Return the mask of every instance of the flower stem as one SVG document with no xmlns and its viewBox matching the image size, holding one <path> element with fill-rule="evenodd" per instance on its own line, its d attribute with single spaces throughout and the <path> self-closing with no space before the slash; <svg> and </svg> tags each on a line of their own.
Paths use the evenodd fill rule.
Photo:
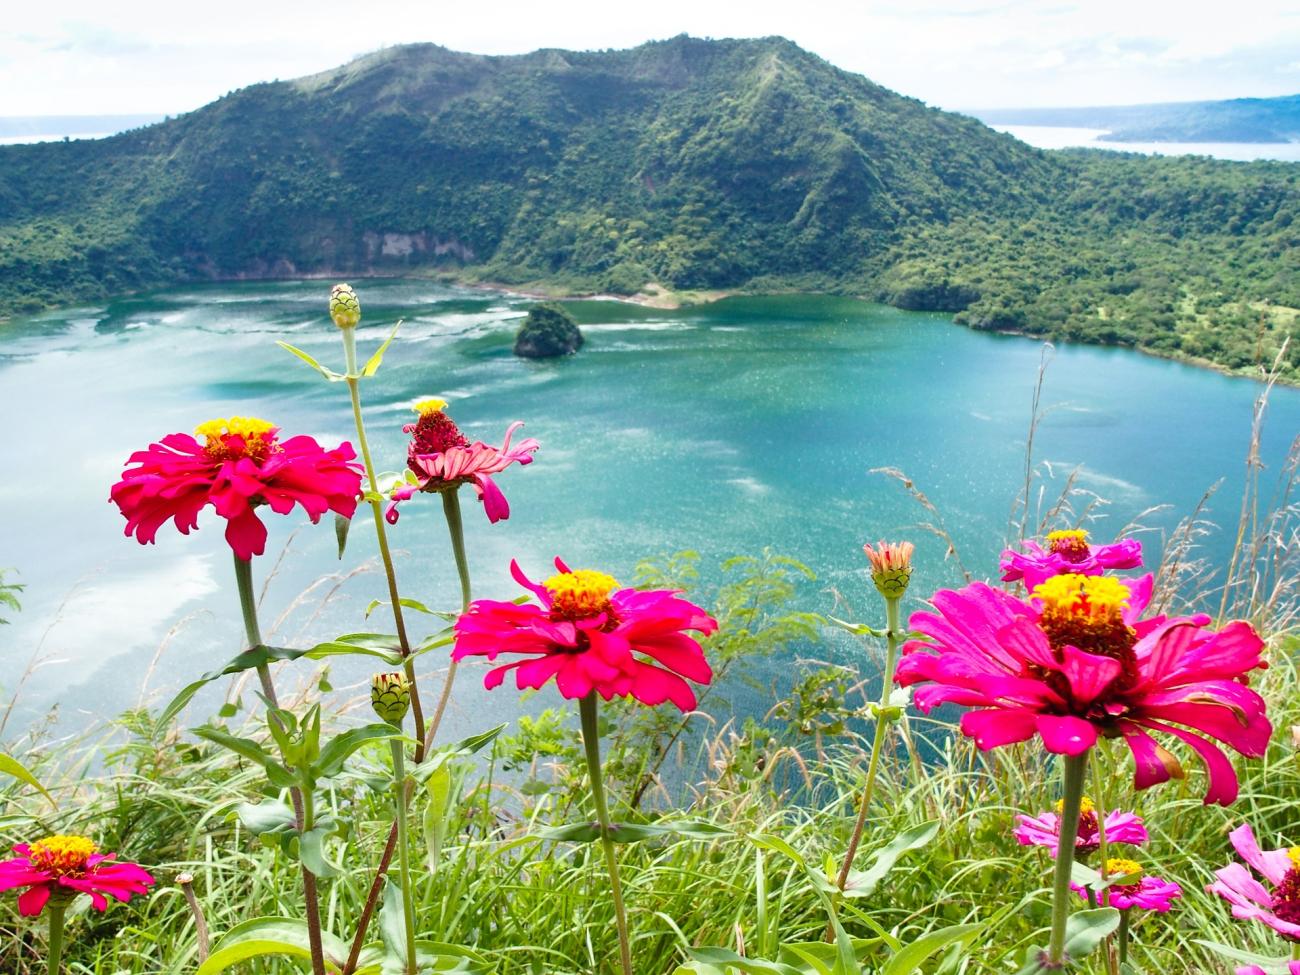
<svg viewBox="0 0 1300 975">
<path fill-rule="evenodd" d="M 251 562 L 234 555 L 235 574 L 247 639 L 252 649 L 263 645 L 257 614 L 257 605 L 252 582 Z M 304 893 L 313 975 L 325 975 L 325 968 L 315 875 L 303 863 L 302 870 Z M 294 787 L 290 791 L 297 827 L 301 835 L 311 828 L 311 815 L 310 796 L 304 795 L 301 789 Z M 265 699 L 271 708 L 278 708 L 278 700 L 267 662 L 262 661 L 256 667 Z M 272 720 L 280 720 L 274 714 Z"/>
<path fill-rule="evenodd" d="M 1122 966 L 1127 962 L 1128 947 L 1130 938 L 1130 930 L 1129 926 L 1130 914 L 1130 910 L 1127 909 L 1120 912 L 1120 920 L 1118 932 L 1118 964 Z"/>
<path fill-rule="evenodd" d="M 404 748 L 400 741 L 395 738 L 390 740 L 394 772 L 394 792 L 397 816 L 398 846 L 407 954 L 405 975 L 416 975 L 415 920 L 410 864 L 407 799 L 404 762 Z"/>
<path fill-rule="evenodd" d="M 596 695 L 592 692 L 580 699 L 579 706 L 583 739 L 593 799 L 601 832 L 601 843 L 611 884 L 619 937 L 621 962 L 624 975 L 632 975 L 632 969 L 629 934 L 608 810 L 603 785 L 599 745 Z"/>
<path fill-rule="evenodd" d="M 49 975 L 60 975 L 64 938 L 64 923 L 68 901 L 57 895 L 48 902 L 49 927 L 48 950 L 48 969 Z"/>
<path fill-rule="evenodd" d="M 1069 909 L 1071 868 L 1073 863 L 1088 755 L 1087 750 L 1079 755 L 1066 755 L 1062 758 L 1064 770 L 1063 808 L 1060 815 L 1058 845 L 1053 886 L 1052 918 L 1048 954 L 1050 964 L 1060 967 L 1064 961 L 1066 925 Z"/>
<path fill-rule="evenodd" d="M 885 738 L 892 719 L 886 716 L 886 712 L 894 678 L 900 629 L 899 597 L 886 597 L 887 629 L 886 633 L 887 651 L 880 702 L 868 768 L 857 819 L 837 880 L 837 886 L 841 894 L 845 889 L 851 868 L 864 831 L 865 823 L 879 769 L 879 763 Z"/>
<path fill-rule="evenodd" d="M 462 599 L 462 613 L 468 611 L 471 598 L 471 587 L 469 569 L 464 540 L 463 525 L 457 487 L 441 492 L 445 518 L 448 528 L 460 582 Z M 441 694 L 427 732 L 426 749 L 432 745 L 447 706 L 457 671 L 458 663 L 454 658 L 450 664 Z"/>
<path fill-rule="evenodd" d="M 1094 814 L 1097 824 L 1099 855 L 1099 873 L 1103 881 L 1107 880 L 1108 868 L 1108 845 L 1105 830 L 1105 807 L 1102 774 L 1102 759 L 1105 755 L 1104 744 L 1099 743 L 1098 752 L 1092 764 Z M 1107 935 L 1103 945 L 1103 953 L 1109 975 L 1118 975 L 1118 965 L 1123 961 L 1123 952 L 1117 962 L 1113 947 L 1113 935 Z M 1110 889 L 1105 887 L 1099 898 L 1101 906 L 1110 906 Z M 1122 926 L 1127 924 L 1127 911 L 1121 912 Z"/>
<path fill-rule="evenodd" d="M 385 572 L 392 611 L 401 653 L 404 659 L 404 672 L 411 685 L 411 704 L 417 744 L 415 759 L 417 763 L 422 760 L 424 753 L 424 718 L 407 634 L 397 584 L 395 571 L 387 537 L 378 482 L 368 443 L 361 409 L 354 326 L 342 329 L 346 363 L 346 380 L 349 388 L 354 422 L 368 482 L 372 513 L 381 559 Z"/>
</svg>

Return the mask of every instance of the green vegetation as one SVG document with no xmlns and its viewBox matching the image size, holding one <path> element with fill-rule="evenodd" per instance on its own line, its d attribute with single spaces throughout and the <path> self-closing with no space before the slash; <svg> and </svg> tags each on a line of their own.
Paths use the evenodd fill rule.
<svg viewBox="0 0 1300 975">
<path fill-rule="evenodd" d="M 1115 343 L 1243 370 L 1271 362 L 1294 325 L 1300 302 L 1300 165 L 1040 152 L 964 116 L 937 111 L 840 70 L 783 40 L 710 41 L 681 37 L 622 52 L 541 51 L 518 57 L 478 57 L 423 44 L 389 48 L 309 79 L 253 86 L 172 121 L 103 140 L 6 147 L 0 151 L 0 307 L 10 313 L 185 280 L 324 273 L 449 273 L 463 279 L 521 284 L 541 281 L 576 291 L 822 290 L 875 296 L 903 307 L 957 312 L 974 327 L 1019 330 L 1060 339 Z M 1299 341 L 1282 370 L 1284 380 L 1300 380 Z"/>
<path fill-rule="evenodd" d="M 536 358 L 573 354 L 583 345 L 584 338 L 572 316 L 560 305 L 550 302 L 534 306 L 530 309 L 517 335 L 514 347 L 515 355 Z"/>
</svg>

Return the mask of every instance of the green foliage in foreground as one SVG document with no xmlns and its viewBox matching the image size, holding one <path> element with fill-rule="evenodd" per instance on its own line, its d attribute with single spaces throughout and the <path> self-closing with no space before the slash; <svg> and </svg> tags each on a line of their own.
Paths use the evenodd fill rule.
<svg viewBox="0 0 1300 975">
<path fill-rule="evenodd" d="M 708 652 L 724 680 L 701 705 L 721 720 L 640 708 L 610 708 L 604 733 L 617 819 L 653 826 L 671 802 L 700 826 L 690 835 L 620 845 L 638 973 L 721 972 L 703 959 L 776 956 L 778 944 L 818 942 L 827 922 L 813 882 L 825 861 L 830 872 L 846 844 L 864 771 L 866 740 L 843 727 L 871 730 L 863 717 L 875 689 L 845 683 L 843 668 L 805 662 L 766 721 L 730 722 L 724 694 L 766 654 L 789 654 L 817 632 L 817 619 L 790 609 L 811 574 L 791 560 L 768 557 L 733 560 L 728 581 L 713 597 L 722 628 Z M 55 793 L 61 813 L 23 783 L 0 780 L 4 841 L 64 830 L 88 830 L 107 848 L 152 867 L 161 885 L 150 896 L 101 914 L 84 910 L 73 919 L 69 974 L 192 973 L 197 966 L 197 933 L 174 876 L 187 871 L 217 937 L 253 917 L 299 913 L 299 870 L 271 833 L 265 846 L 232 815 L 240 804 L 260 801 L 261 769 L 206 741 L 191 741 L 141 710 L 124 715 L 110 730 L 76 744 L 35 740 L 17 757 Z M 616 968 L 613 915 L 597 847 L 538 837 L 545 829 L 590 819 L 580 746 L 570 708 L 560 706 L 517 719 L 475 762 L 457 762 L 446 793 L 417 792 L 415 819 L 428 825 L 416 894 L 420 933 L 431 940 L 472 945 L 506 974 L 609 972 Z M 1045 851 L 1021 849 L 1010 836 L 1014 813 L 1050 807 L 1058 777 L 1038 749 L 1020 746 L 981 756 L 943 720 L 920 719 L 915 712 L 885 765 L 858 864 L 895 864 L 841 909 L 841 918 L 863 957 L 883 958 L 889 938 L 908 942 L 926 930 L 978 923 L 974 952 L 942 948 L 920 969 L 932 975 L 1012 972 L 1048 922 L 1050 862 Z M 1300 760 L 1290 728 L 1300 724 L 1295 639 L 1275 640 L 1274 664 L 1261 681 L 1278 733 L 1266 759 L 1241 763 L 1242 796 L 1230 810 L 1201 806 L 1202 774 L 1133 796 L 1125 750 L 1101 751 L 1106 808 L 1122 803 L 1145 817 L 1153 839 L 1141 857 L 1151 870 L 1182 883 L 1185 895 L 1168 916 L 1144 916 L 1135 927 L 1138 971 L 1204 975 L 1232 970 L 1195 943 L 1200 939 L 1278 953 L 1263 929 L 1232 921 L 1224 903 L 1201 892 L 1215 869 L 1232 859 L 1226 828 L 1249 820 L 1260 836 L 1296 838 L 1294 810 L 1300 801 Z M 340 826 L 323 850 L 330 863 L 348 865 L 322 888 L 326 929 L 343 931 L 356 915 L 390 822 L 383 748 L 364 748 L 332 782 L 324 815 Z M 35 975 L 45 928 L 19 918 L 11 895 L 0 900 L 0 971 Z M 695 558 L 688 555 L 641 568 L 640 584 L 694 584 Z M 263 960 L 235 971 L 283 975 L 301 970 L 291 961 Z M 870 673 L 878 648 L 870 645 L 850 666 Z M 917 836 L 916 825 L 930 821 L 940 827 Z"/>
<path fill-rule="evenodd" d="M 462 278 L 631 294 L 653 285 L 679 292 L 720 290 L 822 290 L 875 296 L 907 308 L 957 312 L 973 326 L 1116 344 L 1243 369 L 1269 363 L 1295 326 L 1300 294 L 1300 165 L 1037 151 L 968 117 L 937 111 L 834 67 L 782 39 L 708 41 L 681 37 L 622 52 L 541 51 L 519 57 L 483 58 L 422 44 L 389 48 L 314 77 L 252 86 L 175 120 L 107 139 L 0 148 L 0 315 L 193 279 L 442 271 Z M 1300 380 L 1300 346 L 1294 342 L 1282 378 Z"/>
</svg>

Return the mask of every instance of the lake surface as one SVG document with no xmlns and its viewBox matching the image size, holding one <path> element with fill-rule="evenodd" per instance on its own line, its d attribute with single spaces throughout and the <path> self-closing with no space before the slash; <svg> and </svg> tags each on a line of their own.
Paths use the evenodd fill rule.
<svg viewBox="0 0 1300 975">
<path fill-rule="evenodd" d="M 495 443 L 515 418 L 543 443 L 534 464 L 499 476 L 513 517 L 492 527 L 466 491 L 464 507 L 477 594 L 514 597 L 506 569 L 512 556 L 537 577 L 555 555 L 629 579 L 637 560 L 660 553 L 696 549 L 711 583 L 723 558 L 771 549 L 806 561 L 820 577 L 802 591 L 801 609 L 833 613 L 832 586 L 874 613 L 860 545 L 876 538 L 912 537 L 918 544 L 917 598 L 957 577 L 941 543 L 917 527 L 928 518 L 895 482 L 870 469 L 902 467 L 940 509 L 966 563 L 978 575 L 992 575 L 1013 498 L 1024 478 L 1024 439 L 1042 344 L 1029 339 L 971 332 L 938 315 L 909 313 L 846 298 L 734 298 L 701 308 L 667 312 L 602 300 L 572 303 L 589 341 L 579 356 L 559 361 L 522 361 L 509 350 L 528 299 L 406 280 L 358 283 L 365 316 L 359 339 L 366 356 L 400 315 L 406 321 L 377 378 L 363 384 L 367 420 L 378 466 L 394 471 L 403 465 L 409 402 L 420 394 L 441 394 L 466 435 Z M 325 315 L 328 281 L 186 288 L 18 320 L 0 332 L 0 401 L 9 419 L 1 444 L 0 564 L 21 571 L 24 610 L 0 630 L 0 684 L 8 697 L 35 653 L 45 661 L 24 683 L 6 736 L 59 706 L 58 730 L 72 729 L 145 700 L 158 701 L 239 650 L 242 633 L 222 521 L 208 509 L 189 538 L 165 526 L 155 547 L 122 537 L 124 521 L 106 497 L 131 451 L 217 415 L 257 415 L 332 445 L 353 435 L 345 387 L 325 383 L 274 344 L 280 338 L 340 367 L 339 335 Z M 1072 346 L 1058 349 L 1047 374 L 1044 402 L 1057 405 L 1039 428 L 1036 451 L 1056 471 L 1048 495 L 1080 464 L 1080 484 L 1112 500 L 1094 534 L 1104 539 L 1148 506 L 1171 506 L 1147 522 L 1168 529 L 1216 482 L 1226 478 L 1210 515 L 1232 525 L 1257 384 L 1122 350 Z M 336 561 L 332 525 L 268 515 L 269 553 L 254 568 L 259 587 L 284 552 L 263 604 L 264 629 L 275 644 L 306 645 L 340 632 L 386 628 L 382 609 L 367 623 L 363 609 L 385 589 L 374 571 L 350 575 L 322 606 L 333 580 L 295 602 L 322 575 L 353 573 L 375 557 L 372 527 L 360 512 L 343 562 Z M 417 496 L 392 532 L 404 594 L 439 608 L 457 608 L 459 598 L 439 503 Z M 486 694 L 474 663 L 458 688 L 452 720 L 466 732 L 556 698 L 551 690 L 523 706 L 509 689 Z M 1272 473 L 1300 426 L 1300 390 L 1274 391 L 1263 452 Z M 370 668 L 358 664 L 333 671 L 340 694 L 355 694 Z M 811 652 L 857 660 L 855 648 L 834 641 Z M 196 699 L 192 717 L 213 713 L 219 694 Z M 788 669 L 783 662 L 754 668 L 763 682 Z"/>
<path fill-rule="evenodd" d="M 1272 160 L 1295 162 L 1300 161 L 1300 142 L 1275 143 L 1147 142 L 1129 142 L 1107 141 L 1102 138 L 1110 130 L 1065 126 L 993 124 L 995 130 L 1009 134 L 1022 141 L 1041 149 L 1057 149 L 1081 147 L 1166 156 L 1197 155 L 1237 161 Z"/>
</svg>

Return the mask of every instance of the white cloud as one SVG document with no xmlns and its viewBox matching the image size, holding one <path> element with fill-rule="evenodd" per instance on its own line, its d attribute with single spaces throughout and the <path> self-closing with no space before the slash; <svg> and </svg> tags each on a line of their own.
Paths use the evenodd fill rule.
<svg viewBox="0 0 1300 975">
<path fill-rule="evenodd" d="M 895 89 L 944 106 L 1107 103 L 1294 93 L 1295 50 L 1300 47 L 1300 9 L 1290 0 L 1244 0 L 1233 4 L 1230 17 L 1217 5 L 1154 0 L 1097 0 L 1048 6 L 1028 0 L 936 0 L 848 5 L 838 0 L 755 0 L 745 5 L 680 0 L 621 7 L 594 0 L 560 0 L 553 4 L 507 0 L 463 6 L 419 0 L 376 0 L 361 7 L 350 0 L 317 0 L 310 5 L 232 0 L 219 8 L 145 0 L 106 5 L 96 0 L 63 0 L 55 11 L 38 4 L 13 5 L 6 13 L 7 42 L 0 50 L 0 76 L 25 82 L 0 84 L 0 114 L 73 114 L 187 111 L 245 84 L 320 71 L 387 44 L 429 40 L 459 50 L 490 54 L 520 53 L 542 47 L 592 48 L 623 47 L 684 32 L 703 37 L 785 35 L 830 61 Z"/>
</svg>

